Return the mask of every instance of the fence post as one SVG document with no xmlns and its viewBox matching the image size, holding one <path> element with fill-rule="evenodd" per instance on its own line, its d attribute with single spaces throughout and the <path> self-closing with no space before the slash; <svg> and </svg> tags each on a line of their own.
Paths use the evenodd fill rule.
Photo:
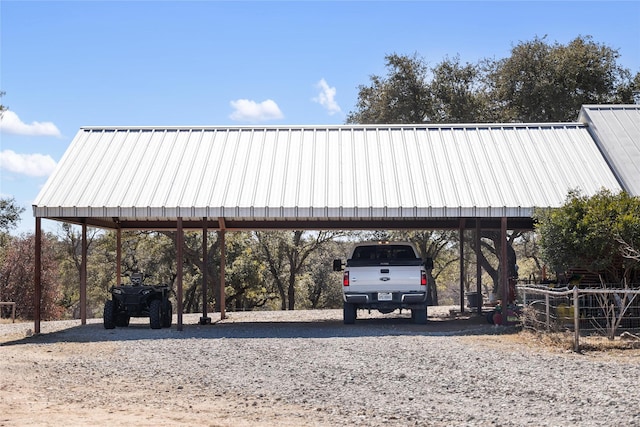
<svg viewBox="0 0 640 427">
<path fill-rule="evenodd" d="M 579 352 L 579 338 L 580 334 L 579 325 L 579 301 L 578 286 L 574 285 L 573 291 L 574 309 L 574 351 Z"/>
</svg>

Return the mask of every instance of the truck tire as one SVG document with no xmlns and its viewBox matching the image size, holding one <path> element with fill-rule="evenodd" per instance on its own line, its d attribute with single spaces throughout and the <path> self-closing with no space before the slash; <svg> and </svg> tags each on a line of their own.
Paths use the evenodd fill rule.
<svg viewBox="0 0 640 427">
<path fill-rule="evenodd" d="M 171 302 L 167 299 L 163 301 L 164 308 L 162 318 L 162 326 L 163 328 L 167 328 L 171 327 L 172 321 L 172 306 Z"/>
<path fill-rule="evenodd" d="M 158 299 L 154 299 L 149 305 L 149 309 L 150 325 L 151 329 L 162 329 L 162 301 Z"/>
<path fill-rule="evenodd" d="M 355 304 L 345 302 L 343 308 L 343 318 L 344 324 L 354 324 L 356 319 L 356 308 Z"/>
<path fill-rule="evenodd" d="M 115 324 L 115 312 L 114 314 L 115 309 L 113 300 L 107 300 L 104 305 L 103 318 L 104 329 L 114 329 L 116 325 Z"/>
<path fill-rule="evenodd" d="M 411 310 L 412 314 L 412 318 L 415 324 L 426 324 L 427 322 L 427 311 L 426 307 L 425 307 L 417 309 L 413 309 Z"/>
<path fill-rule="evenodd" d="M 494 323 L 494 313 L 495 315 L 497 311 L 495 310 L 491 310 L 493 311 L 488 312 L 485 317 L 488 323 L 493 325 Z"/>
</svg>

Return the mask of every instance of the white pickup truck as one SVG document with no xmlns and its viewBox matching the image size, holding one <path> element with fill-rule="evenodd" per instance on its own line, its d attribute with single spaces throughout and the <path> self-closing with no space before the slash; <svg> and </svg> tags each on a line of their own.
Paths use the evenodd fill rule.
<svg viewBox="0 0 640 427">
<path fill-rule="evenodd" d="M 340 259 L 333 260 L 333 268 L 336 272 L 344 270 L 342 283 L 344 306 L 344 324 L 354 324 L 358 309 L 378 310 L 382 313 L 390 313 L 398 309 L 410 309 L 413 321 L 419 324 L 427 323 L 427 313 L 428 297 L 427 270 L 434 268 L 431 258 L 421 259 L 414 244 L 406 242 L 366 242 L 355 245 L 346 264 Z"/>
</svg>

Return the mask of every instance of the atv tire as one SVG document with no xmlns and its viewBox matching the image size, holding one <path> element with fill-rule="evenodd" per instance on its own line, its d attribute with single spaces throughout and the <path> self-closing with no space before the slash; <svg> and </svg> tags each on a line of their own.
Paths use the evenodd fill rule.
<svg viewBox="0 0 640 427">
<path fill-rule="evenodd" d="M 128 327 L 130 323 L 130 317 L 128 314 L 122 313 L 118 313 L 115 317 L 115 325 L 118 327 Z"/>
<path fill-rule="evenodd" d="M 172 306 L 171 302 L 167 299 L 163 301 L 164 308 L 162 316 L 162 327 L 165 328 L 170 328 L 172 323 Z"/>
<path fill-rule="evenodd" d="M 151 329 L 162 329 L 162 301 L 158 299 L 154 299 L 149 306 L 149 311 L 150 325 Z"/>
<path fill-rule="evenodd" d="M 105 329 L 113 329 L 116 327 L 115 320 L 115 305 L 113 300 L 107 300 L 104 305 L 103 318 L 103 324 Z"/>
</svg>

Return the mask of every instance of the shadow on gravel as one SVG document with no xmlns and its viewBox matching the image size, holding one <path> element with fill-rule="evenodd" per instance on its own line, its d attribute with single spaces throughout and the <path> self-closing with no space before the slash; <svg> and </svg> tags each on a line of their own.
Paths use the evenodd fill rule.
<svg viewBox="0 0 640 427">
<path fill-rule="evenodd" d="M 301 338 L 306 339 L 375 337 L 380 336 L 448 336 L 497 334 L 508 332 L 505 328 L 490 326 L 482 316 L 468 315 L 462 317 L 430 318 L 426 325 L 416 325 L 407 317 L 391 317 L 358 319 L 354 325 L 343 325 L 342 320 L 284 321 L 257 321 L 227 320 L 215 322 L 211 325 L 189 324 L 185 322 L 182 331 L 178 331 L 175 324 L 171 328 L 155 330 L 150 329 L 147 323 L 132 324 L 128 327 L 109 330 L 104 329 L 102 323 L 92 323 L 82 326 L 74 326 L 61 330 L 4 342 L 0 341 L 0 347 L 25 344 L 105 342 L 169 339 L 176 340 L 201 339 L 282 339 Z"/>
</svg>

